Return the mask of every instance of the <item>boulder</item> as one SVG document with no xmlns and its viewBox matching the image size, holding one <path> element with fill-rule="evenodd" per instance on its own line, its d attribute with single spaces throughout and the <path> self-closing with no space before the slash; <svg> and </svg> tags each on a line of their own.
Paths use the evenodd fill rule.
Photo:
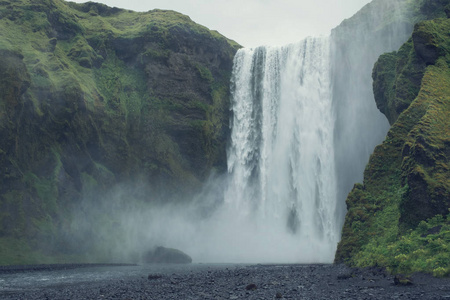
<svg viewBox="0 0 450 300">
<path fill-rule="evenodd" d="M 143 259 L 144 263 L 160 263 L 181 264 L 187 264 L 192 263 L 192 258 L 185 253 L 177 249 L 169 248 L 159 246 L 152 250 L 151 250 L 144 254 Z"/>
</svg>

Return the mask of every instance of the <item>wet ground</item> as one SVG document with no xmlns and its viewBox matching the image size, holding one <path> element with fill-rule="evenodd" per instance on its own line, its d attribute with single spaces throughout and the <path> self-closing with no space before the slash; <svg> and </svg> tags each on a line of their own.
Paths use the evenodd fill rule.
<svg viewBox="0 0 450 300">
<path fill-rule="evenodd" d="M 191 265 L 142 265 L 138 266 L 122 265 L 73 265 L 13 267 L 0 267 L 0 299 L 158 299 L 450 299 L 450 279 L 439 279 L 423 274 L 417 274 L 411 277 L 412 285 L 394 285 L 394 277 L 379 269 L 356 270 L 340 265 L 211 265 L 193 264 Z"/>
</svg>

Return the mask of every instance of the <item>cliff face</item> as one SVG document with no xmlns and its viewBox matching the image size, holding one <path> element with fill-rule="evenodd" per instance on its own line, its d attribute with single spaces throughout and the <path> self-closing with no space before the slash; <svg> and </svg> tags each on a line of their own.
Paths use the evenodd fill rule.
<svg viewBox="0 0 450 300">
<path fill-rule="evenodd" d="M 337 181 L 337 196 L 341 205 L 342 221 L 346 212 L 345 201 L 355 182 L 362 182 L 364 169 L 375 147 L 383 141 L 389 129 L 389 124 L 385 116 L 378 111 L 377 106 L 385 114 L 384 104 L 379 101 L 375 104 L 372 83 L 372 70 L 373 66 L 381 54 L 397 50 L 410 38 L 415 24 L 420 21 L 445 16 L 444 8 L 449 0 L 373 0 L 352 17 L 344 21 L 332 31 L 331 37 L 332 43 L 332 84 L 333 102 L 336 119 L 334 131 L 334 148 L 337 174 L 339 174 Z M 411 101 L 409 91 L 405 91 L 401 98 L 396 99 L 396 105 L 400 110 L 405 108 Z M 397 114 L 395 109 L 391 109 L 389 114 Z M 411 80 L 420 81 L 420 78 L 414 78 L 410 75 Z M 381 72 L 380 76 L 388 76 Z M 388 119 L 392 118 L 388 113 Z"/>
<path fill-rule="evenodd" d="M 22 0 L 0 2 L 0 188 L 0 263 L 34 262 L 36 258 L 19 256 L 39 244 L 45 244 L 47 253 L 67 242 L 61 237 L 61 228 L 69 226 L 70 213 L 87 194 L 109 190 L 115 185 L 125 181 L 134 186 L 146 185 L 145 201 L 153 201 L 156 195 L 166 194 L 173 197 L 194 193 L 213 170 L 223 171 L 226 167 L 226 146 L 229 117 L 229 82 L 234 54 L 239 46 L 232 41 L 191 21 L 188 17 L 172 11 L 153 10 L 142 14 L 93 3 L 78 4 L 55 0 L 33 1 Z"/>
<path fill-rule="evenodd" d="M 415 25 L 411 39 L 401 47 L 399 51 L 385 54 L 380 57 L 373 70 L 374 92 L 378 108 L 385 114 L 392 126 L 384 142 L 375 149 L 365 170 L 363 184 L 356 184 L 347 199 L 348 212 L 344 224 L 342 240 L 338 246 L 335 261 L 362 267 L 375 265 L 388 267 L 392 272 L 406 272 L 423 271 L 430 272 L 439 277 L 450 274 L 450 239 L 450 220 L 448 216 L 450 205 L 450 168 L 448 160 L 450 156 L 450 123 L 448 118 L 450 111 L 450 19 L 438 18 L 433 20 L 420 22 Z M 448 14 L 449 5 L 447 1 L 433 1 L 422 6 L 420 11 L 429 12 L 433 16 Z"/>
</svg>

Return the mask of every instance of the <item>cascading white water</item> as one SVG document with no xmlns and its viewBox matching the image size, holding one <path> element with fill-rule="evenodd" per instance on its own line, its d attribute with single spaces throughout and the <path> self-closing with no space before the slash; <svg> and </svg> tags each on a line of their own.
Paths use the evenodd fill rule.
<svg viewBox="0 0 450 300">
<path fill-rule="evenodd" d="M 308 38 L 302 42 L 283 47 L 259 47 L 255 49 L 242 49 L 236 54 L 232 82 L 232 109 L 233 113 L 231 143 L 228 153 L 228 164 L 230 179 L 228 189 L 225 194 L 225 202 L 229 214 L 233 216 L 230 222 L 242 222 L 235 219 L 252 219 L 255 225 L 253 235 L 260 235 L 261 240 L 268 242 L 260 247 L 271 247 L 270 242 L 282 236 L 290 242 L 296 245 L 297 257 L 293 253 L 289 259 L 298 262 L 332 262 L 340 231 L 335 220 L 336 196 L 336 184 L 333 145 L 333 132 L 334 124 L 331 101 L 330 70 L 330 50 L 328 38 Z M 285 256 L 271 259 L 284 260 Z"/>
</svg>

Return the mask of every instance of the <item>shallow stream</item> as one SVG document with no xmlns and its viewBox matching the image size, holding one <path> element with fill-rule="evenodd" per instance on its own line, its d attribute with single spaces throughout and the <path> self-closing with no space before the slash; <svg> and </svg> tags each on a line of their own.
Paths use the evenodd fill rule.
<svg viewBox="0 0 450 300">
<path fill-rule="evenodd" d="M 76 266 L 66 265 L 53 266 L 17 267 L 5 267 L 0 270 L 0 297 L 5 294 L 37 290 L 54 287 L 61 287 L 73 285 L 85 285 L 96 284 L 103 282 L 121 280 L 125 281 L 142 278 L 147 278 L 149 274 L 161 275 L 166 276 L 174 274 L 181 275 L 190 273 L 216 269 L 221 269 L 231 266 L 223 264 L 199 264 L 181 265 L 159 264 L 147 264 L 145 265 L 124 265 L 126 266 L 114 265 L 80 265 Z"/>
</svg>

